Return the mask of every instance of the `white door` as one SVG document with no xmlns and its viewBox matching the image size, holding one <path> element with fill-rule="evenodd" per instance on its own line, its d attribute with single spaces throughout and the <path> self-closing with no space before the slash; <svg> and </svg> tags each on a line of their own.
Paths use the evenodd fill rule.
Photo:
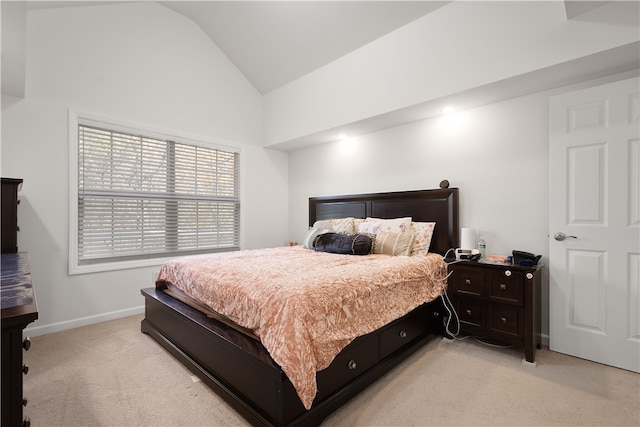
<svg viewBox="0 0 640 427">
<path fill-rule="evenodd" d="M 550 349 L 556 351 L 633 371 L 640 372 L 640 209 L 639 78 L 635 78 L 555 96 L 550 99 L 550 144 L 549 149 L 550 219 L 549 267 L 550 279 Z"/>
</svg>

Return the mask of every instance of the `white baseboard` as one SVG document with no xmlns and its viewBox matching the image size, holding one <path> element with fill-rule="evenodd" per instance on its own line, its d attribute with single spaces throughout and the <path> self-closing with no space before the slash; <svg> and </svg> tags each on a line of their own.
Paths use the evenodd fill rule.
<svg viewBox="0 0 640 427">
<path fill-rule="evenodd" d="M 544 346 L 549 347 L 549 335 L 547 334 L 542 333 L 541 336 L 541 342 L 542 346 Z"/>
<path fill-rule="evenodd" d="M 80 327 L 117 319 L 139 314 L 144 313 L 144 305 L 136 307 L 100 314 L 61 322 L 51 323 L 51 324 L 28 327 L 24 330 L 24 334 L 33 337 Z"/>
</svg>

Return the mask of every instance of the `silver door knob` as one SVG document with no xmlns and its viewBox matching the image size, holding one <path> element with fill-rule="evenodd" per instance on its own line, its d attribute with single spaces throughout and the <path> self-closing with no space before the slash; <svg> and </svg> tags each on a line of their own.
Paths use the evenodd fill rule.
<svg viewBox="0 0 640 427">
<path fill-rule="evenodd" d="M 572 238 L 577 239 L 577 236 L 568 236 L 564 233 L 563 232 L 559 232 L 554 235 L 554 239 L 557 241 L 562 241 L 566 239 L 567 238 Z"/>
</svg>

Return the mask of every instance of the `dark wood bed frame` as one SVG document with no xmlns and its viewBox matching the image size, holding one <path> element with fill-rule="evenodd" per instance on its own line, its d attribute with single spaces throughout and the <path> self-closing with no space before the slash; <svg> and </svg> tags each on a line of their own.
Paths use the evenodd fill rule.
<svg viewBox="0 0 640 427">
<path fill-rule="evenodd" d="M 441 308 L 440 299 L 422 305 L 406 315 L 367 335 L 357 338 L 338 355 L 329 367 L 317 374 L 318 393 L 310 410 L 305 410 L 289 380 L 262 345 L 257 341 L 154 288 L 141 290 L 145 300 L 145 316 L 141 324 L 141 331 L 151 336 L 220 395 L 252 424 L 284 426 L 303 425 L 318 425 L 331 413 L 420 348 L 432 338 L 442 333 Z M 414 221 L 435 221 L 436 225 L 430 251 L 444 255 L 448 249 L 458 247 L 459 240 L 458 189 L 446 189 L 396 192 L 309 198 L 309 225 L 318 220 L 351 216 L 359 218 L 371 217 L 388 218 L 411 216 Z"/>
</svg>

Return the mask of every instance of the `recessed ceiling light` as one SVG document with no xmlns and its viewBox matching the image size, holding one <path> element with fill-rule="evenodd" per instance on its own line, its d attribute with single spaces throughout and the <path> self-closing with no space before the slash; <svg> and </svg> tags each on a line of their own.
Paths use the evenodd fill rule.
<svg viewBox="0 0 640 427">
<path fill-rule="evenodd" d="M 446 106 L 441 109 L 441 113 L 444 114 L 449 114 L 455 112 L 455 107 L 448 105 L 450 106 Z"/>
</svg>

